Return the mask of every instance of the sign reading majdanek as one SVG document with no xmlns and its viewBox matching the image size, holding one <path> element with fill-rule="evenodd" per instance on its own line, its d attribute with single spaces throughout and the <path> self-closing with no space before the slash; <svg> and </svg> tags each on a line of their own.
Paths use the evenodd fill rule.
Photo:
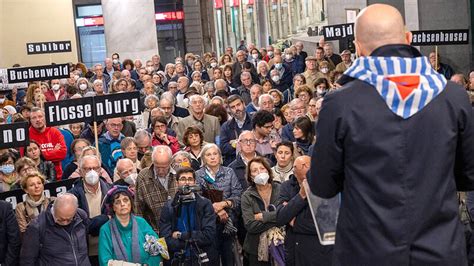
<svg viewBox="0 0 474 266">
<path fill-rule="evenodd" d="M 48 42 L 28 43 L 26 44 L 27 50 L 27 54 L 29 55 L 34 54 L 38 54 L 55 53 L 70 52 L 72 51 L 71 46 L 71 41 L 56 41 L 52 42 Z"/>
<path fill-rule="evenodd" d="M 111 94 L 102 96 L 88 97 L 60 101 L 46 102 L 45 105 L 45 113 L 47 126 L 55 126 L 75 123 L 80 122 L 99 121 L 110 118 L 136 115 L 140 113 L 140 93 L 137 91 L 133 92 Z"/>
<path fill-rule="evenodd" d="M 413 36 L 411 45 L 416 46 L 423 46 L 430 45 L 428 46 L 439 45 L 452 45 L 469 44 L 469 29 L 459 29 L 457 30 L 439 30 L 417 31 L 412 31 Z"/>
<path fill-rule="evenodd" d="M 323 28 L 324 40 L 327 41 L 335 40 L 344 39 L 348 37 L 352 37 L 354 34 L 354 23 L 349 23 L 345 24 L 341 24 L 325 26 Z"/>
<path fill-rule="evenodd" d="M 0 149 L 12 148 L 23 147 L 29 145 L 29 127 L 28 122 L 16 122 L 18 123 L 4 124 L 0 125 Z"/>
<path fill-rule="evenodd" d="M 8 81 L 10 83 L 28 82 L 33 81 L 49 80 L 54 79 L 69 78 L 69 64 L 56 64 L 54 65 L 49 65 L 29 67 L 13 68 L 7 69 Z"/>
</svg>

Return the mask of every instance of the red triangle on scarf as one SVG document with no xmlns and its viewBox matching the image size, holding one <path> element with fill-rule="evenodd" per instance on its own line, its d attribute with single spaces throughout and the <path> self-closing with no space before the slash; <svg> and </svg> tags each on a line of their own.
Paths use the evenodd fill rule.
<svg viewBox="0 0 474 266">
<path fill-rule="evenodd" d="M 418 75 L 403 75 L 399 76 L 389 76 L 385 77 L 386 79 L 391 81 L 395 83 L 397 86 L 398 91 L 403 101 L 404 100 L 413 92 L 413 91 L 419 87 L 420 81 L 420 76 Z"/>
</svg>

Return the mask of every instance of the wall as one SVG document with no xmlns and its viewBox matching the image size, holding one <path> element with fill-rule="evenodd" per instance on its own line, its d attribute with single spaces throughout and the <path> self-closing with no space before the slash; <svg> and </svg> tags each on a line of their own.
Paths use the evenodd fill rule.
<svg viewBox="0 0 474 266">
<path fill-rule="evenodd" d="M 7 68 L 17 63 L 23 66 L 46 65 L 52 62 L 58 63 L 77 62 L 76 36 L 75 33 L 72 1 L 64 0 L 0 0 L 0 68 Z M 50 41 L 71 41 L 72 48 L 71 52 L 64 53 L 33 55 L 27 55 L 26 47 L 26 43 L 35 42 L 47 42 Z"/>
<path fill-rule="evenodd" d="M 471 28 L 471 23 L 468 0 L 445 1 L 443 0 L 418 0 L 419 10 L 420 30 L 434 30 L 457 29 L 466 29 Z M 456 45 L 454 46 L 439 46 L 439 53 L 441 57 L 441 62 L 450 64 L 456 72 L 469 73 L 471 62 L 471 45 Z M 435 47 L 424 46 L 420 48 L 424 55 L 428 55 Z"/>
</svg>

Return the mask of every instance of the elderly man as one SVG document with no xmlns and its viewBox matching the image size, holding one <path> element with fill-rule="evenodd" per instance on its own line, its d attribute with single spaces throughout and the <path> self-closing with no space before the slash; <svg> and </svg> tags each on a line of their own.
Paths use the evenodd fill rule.
<svg viewBox="0 0 474 266">
<path fill-rule="evenodd" d="M 141 129 L 135 133 L 134 138 L 137 144 L 138 152 L 138 159 L 141 160 L 146 152 L 150 150 L 151 150 L 151 142 L 152 138 L 151 133 L 145 130 Z"/>
<path fill-rule="evenodd" d="M 67 154 L 67 150 L 66 143 L 64 137 L 59 130 L 53 127 L 46 127 L 46 122 L 44 110 L 40 108 L 36 107 L 31 109 L 30 115 L 30 119 L 29 138 L 37 142 L 41 150 L 41 153 L 45 160 L 53 162 L 55 166 L 56 174 L 58 180 L 62 177 L 62 172 L 61 161 L 65 159 Z"/>
<path fill-rule="evenodd" d="M 250 89 L 252 86 L 253 82 L 252 78 L 251 73 L 247 72 L 243 72 L 240 74 L 240 78 L 242 85 L 235 89 L 236 90 L 231 91 L 231 95 L 232 94 L 240 95 L 244 101 L 244 102 L 247 106 L 251 101 L 250 93 Z"/>
<path fill-rule="evenodd" d="M 282 92 L 291 86 L 293 77 L 292 70 L 290 66 L 290 65 L 283 61 L 282 57 L 280 56 L 275 55 L 274 59 L 273 57 L 274 65 L 270 68 L 270 72 L 273 86 L 278 89 Z M 272 74 L 272 70 L 274 70 L 278 71 L 278 75 L 276 75 Z M 278 79 L 275 78 L 278 77 Z"/>
<path fill-rule="evenodd" d="M 224 90 L 224 91 L 228 91 L 228 86 L 225 80 L 221 79 L 217 79 L 214 83 L 215 91 Z"/>
<path fill-rule="evenodd" d="M 221 127 L 220 142 L 220 149 L 221 149 L 224 161 L 224 165 L 228 165 L 235 159 L 236 155 L 236 151 L 237 139 L 241 132 L 245 130 L 252 130 L 251 120 L 251 116 L 245 112 L 245 108 L 243 99 L 237 95 L 231 95 L 227 100 L 229 111 L 232 118 L 224 123 Z"/>
<path fill-rule="evenodd" d="M 258 105 L 260 109 L 261 110 L 265 110 L 271 112 L 273 111 L 274 107 L 274 102 L 273 97 L 269 94 L 263 94 L 259 96 L 258 101 Z"/>
<path fill-rule="evenodd" d="M 177 132 L 178 140 L 183 144 L 183 136 L 185 131 L 187 127 L 194 125 L 201 129 L 203 133 L 203 141 L 210 143 L 219 143 L 220 128 L 220 124 L 218 118 L 214 116 L 208 115 L 204 113 L 205 103 L 205 98 L 201 95 L 193 95 L 189 98 L 190 106 L 189 108 L 191 113 L 188 117 L 182 119 L 178 124 Z"/>
<path fill-rule="evenodd" d="M 91 265 L 88 256 L 87 236 L 89 220 L 86 213 L 82 210 L 78 208 L 78 199 L 73 195 L 69 193 L 65 193 L 58 196 L 52 205 L 51 205 L 35 219 L 31 223 L 28 227 L 23 238 L 23 243 L 20 255 L 20 265 L 79 265 L 86 266 Z"/>
<path fill-rule="evenodd" d="M 249 130 L 245 130 L 239 135 L 236 146 L 239 147 L 239 152 L 235 158 L 236 159 L 227 166 L 233 169 L 241 184 L 243 191 L 247 190 L 248 184 L 246 176 L 246 171 L 247 163 L 252 159 L 257 156 L 256 148 L 257 140 L 253 131 Z"/>
<path fill-rule="evenodd" d="M 177 82 L 178 84 L 178 91 L 176 97 L 176 101 L 178 106 L 183 108 L 187 108 L 187 107 L 184 103 L 184 101 L 185 95 L 189 87 L 189 81 L 188 77 L 180 77 Z"/>
<path fill-rule="evenodd" d="M 307 107 L 304 102 L 300 99 L 298 98 L 294 98 L 289 104 L 290 111 L 294 121 L 298 118 L 303 116 L 306 115 L 307 111 Z M 293 127 L 292 123 L 289 123 L 283 127 L 281 136 L 283 140 L 293 142 L 297 141 L 296 140 L 293 134 Z"/>
<path fill-rule="evenodd" d="M 93 81 L 93 89 L 96 95 L 97 96 L 101 96 L 105 95 L 104 88 L 104 84 L 102 80 L 98 80 L 98 79 Z"/>
<path fill-rule="evenodd" d="M 98 142 L 99 150 L 101 157 L 101 161 L 106 167 L 109 173 L 113 173 L 117 162 L 122 156 L 122 152 L 120 146 L 121 140 L 126 137 L 121 133 L 123 127 L 122 118 L 110 118 L 105 121 L 105 126 L 107 131 L 99 137 Z"/>
<path fill-rule="evenodd" d="M 314 84 L 317 79 L 321 77 L 319 74 L 318 69 L 318 64 L 317 59 L 313 56 L 308 56 L 305 60 L 306 69 L 304 73 L 303 74 L 306 80 L 306 85 L 311 88 L 310 89 L 314 91 L 315 89 Z"/>
<path fill-rule="evenodd" d="M 285 181 L 281 186 L 280 191 L 280 201 L 282 204 L 278 206 L 277 219 L 277 223 L 281 226 L 286 226 L 286 233 L 285 244 L 286 254 L 285 259 L 286 265 L 332 265 L 332 254 L 333 246 L 323 246 L 317 241 L 318 237 L 316 229 L 312 218 L 312 214 L 309 206 L 306 193 L 302 183 L 305 179 L 311 163 L 311 157 L 305 155 L 296 158 L 294 162 L 294 174 L 291 175 L 289 180 Z"/>
<path fill-rule="evenodd" d="M 315 145 L 308 179 L 312 192 L 323 198 L 331 198 L 344 190 L 343 203 L 340 209 L 336 232 L 337 238 L 334 249 L 333 265 L 467 265 L 464 231 L 459 219 L 459 208 L 456 191 L 474 190 L 474 120 L 473 111 L 465 90 L 431 68 L 429 60 L 411 45 L 412 34 L 406 31 L 402 15 L 394 7 L 383 4 L 373 4 L 362 10 L 355 21 L 355 46 L 359 57 L 345 73 L 341 82 L 343 89 L 326 95 L 317 125 L 318 139 Z"/>
<path fill-rule="evenodd" d="M 352 65 L 351 52 L 348 50 L 344 50 L 341 54 L 342 62 L 339 63 L 336 67 L 335 71 L 343 73 L 344 72 Z"/>
<path fill-rule="evenodd" d="M 156 54 L 152 56 L 152 61 L 154 69 L 155 72 L 160 71 L 164 71 L 164 67 L 161 63 L 160 61 L 161 61 L 160 55 Z"/>
<path fill-rule="evenodd" d="M 79 208 L 85 211 L 88 218 L 96 218 L 103 221 L 103 217 L 99 215 L 108 215 L 102 207 L 103 198 L 107 195 L 107 192 L 111 187 L 104 179 L 100 177 L 101 167 L 100 159 L 97 156 L 89 155 L 80 159 L 79 166 L 79 172 L 81 179 L 75 182 L 74 187 L 69 192 L 77 197 Z M 98 265 L 98 258 L 98 236 L 89 235 L 88 237 L 89 257 L 93 265 Z"/>
<path fill-rule="evenodd" d="M 174 100 L 173 102 L 172 97 L 162 97 L 159 103 L 159 107 L 164 111 L 164 117 L 166 118 L 167 122 L 167 126 L 176 132 L 180 118 L 177 117 L 173 115 L 173 113 L 175 109 Z"/>
<path fill-rule="evenodd" d="M 300 41 L 299 41 L 295 43 L 295 46 L 297 54 L 298 55 L 302 58 L 303 61 L 305 61 L 305 59 L 306 59 L 308 55 L 307 52 L 303 51 L 304 47 L 303 43 Z"/>
<path fill-rule="evenodd" d="M 252 115 L 259 110 L 259 106 L 258 104 L 259 98 L 263 93 L 263 88 L 262 86 L 258 84 L 254 84 L 250 89 L 250 93 L 251 101 L 246 107 L 246 112 Z"/>
<path fill-rule="evenodd" d="M 98 63 L 93 66 L 93 69 L 94 75 L 91 77 L 90 82 L 94 82 L 96 80 L 100 80 L 102 81 L 104 86 L 103 87 L 106 93 L 107 91 L 108 85 L 111 79 L 111 78 L 108 74 L 103 72 L 103 68 L 102 64 Z"/>
<path fill-rule="evenodd" d="M 174 197 L 177 188 L 173 173 L 171 171 L 172 150 L 167 146 L 159 145 L 154 147 L 152 155 L 153 164 L 148 168 L 142 169 L 137 177 L 135 201 L 135 214 L 144 218 L 153 228 L 156 232 L 160 231 L 158 227 L 162 208 L 168 200 Z"/>
<path fill-rule="evenodd" d="M 123 158 L 125 159 L 121 159 L 117 162 L 116 171 L 120 179 L 116 180 L 113 185 L 120 185 L 129 187 L 132 191 L 135 191 L 136 182 L 137 178 L 137 169 L 133 161 L 127 158 Z"/>
<path fill-rule="evenodd" d="M 330 62 L 330 67 L 333 66 L 335 67 L 330 70 L 333 70 L 338 64 L 342 62 L 341 56 L 337 54 L 334 53 L 332 44 L 328 42 L 329 43 L 325 43 L 324 48 L 324 55 L 326 59 L 326 61 Z"/>
</svg>

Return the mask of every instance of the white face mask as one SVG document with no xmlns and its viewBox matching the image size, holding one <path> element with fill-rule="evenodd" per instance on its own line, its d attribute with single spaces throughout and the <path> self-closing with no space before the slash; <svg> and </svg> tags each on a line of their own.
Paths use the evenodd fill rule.
<svg viewBox="0 0 474 266">
<path fill-rule="evenodd" d="M 85 178 L 85 182 L 90 185 L 92 185 L 92 186 L 97 184 L 99 180 L 99 176 L 97 172 L 93 170 L 90 170 L 90 171 L 86 173 Z"/>
<path fill-rule="evenodd" d="M 272 76 L 272 78 L 271 78 L 274 82 L 278 82 L 280 79 L 280 77 L 278 76 Z"/>
<path fill-rule="evenodd" d="M 323 89 L 319 89 L 318 87 L 317 92 L 318 95 L 322 95 L 324 91 Z"/>
<path fill-rule="evenodd" d="M 269 179 L 269 174 L 267 173 L 262 173 L 258 174 L 258 175 L 254 177 L 254 183 L 260 185 L 266 185 Z"/>
<path fill-rule="evenodd" d="M 258 57 L 258 54 L 252 54 L 252 58 L 255 59 L 259 58 Z"/>
<path fill-rule="evenodd" d="M 87 84 L 80 84 L 79 87 L 81 91 L 82 89 L 82 91 L 87 89 Z"/>
<path fill-rule="evenodd" d="M 131 174 L 124 179 L 124 181 L 130 185 L 134 185 L 136 184 L 137 174 L 138 173 L 133 173 Z"/>
<path fill-rule="evenodd" d="M 212 68 L 215 68 L 217 65 L 217 63 L 215 62 L 213 62 L 210 64 Z"/>
<path fill-rule="evenodd" d="M 276 69 L 280 70 L 282 68 L 282 64 L 280 63 L 276 63 L 275 66 Z"/>
<path fill-rule="evenodd" d="M 329 69 L 327 68 L 321 68 L 320 71 L 325 74 L 328 73 Z"/>
<path fill-rule="evenodd" d="M 273 55 L 273 51 L 268 51 L 268 53 L 267 53 L 269 56 L 270 57 L 274 56 Z"/>
<path fill-rule="evenodd" d="M 3 104 L 5 100 L 5 98 L 0 98 L 0 104 Z"/>
<path fill-rule="evenodd" d="M 55 84 L 52 86 L 52 90 L 56 91 L 60 89 L 60 88 L 59 84 Z"/>
<path fill-rule="evenodd" d="M 113 64 L 118 64 L 119 62 L 119 60 L 117 59 L 113 59 Z"/>
<path fill-rule="evenodd" d="M 285 57 L 286 60 L 290 60 L 294 57 L 290 54 L 286 54 Z"/>
</svg>

